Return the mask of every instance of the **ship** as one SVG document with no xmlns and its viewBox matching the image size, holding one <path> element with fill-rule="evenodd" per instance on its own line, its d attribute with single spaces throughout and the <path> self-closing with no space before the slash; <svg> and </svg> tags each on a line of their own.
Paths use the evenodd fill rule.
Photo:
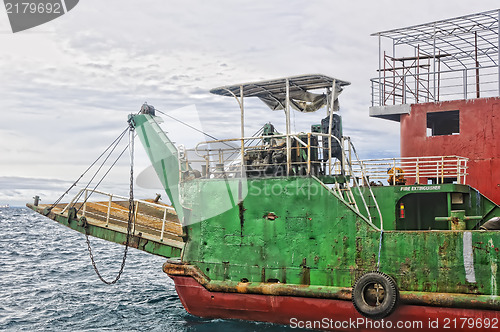
<svg viewBox="0 0 500 332">
<path fill-rule="evenodd" d="M 241 116 L 240 137 L 205 140 L 191 149 L 174 143 L 161 127 L 162 118 L 154 106 L 145 104 L 127 119 L 131 136 L 138 136 L 169 199 L 171 206 L 155 200 L 138 200 L 83 188 L 69 204 L 55 203 L 51 205 L 27 204 L 31 209 L 77 231 L 168 258 L 162 269 L 174 282 L 181 303 L 190 314 L 202 317 L 259 321 L 320 330 L 358 330 L 403 329 L 428 330 L 437 328 L 490 330 L 500 326 L 500 305 L 498 264 L 500 256 L 500 149 L 498 143 L 500 100 L 500 83 L 498 26 L 500 9 L 426 24 L 376 33 L 380 41 L 385 38 L 392 43 L 390 56 L 380 49 L 378 76 L 372 80 L 372 100 L 370 116 L 399 122 L 401 127 L 401 157 L 361 160 L 353 143 L 344 133 L 339 97 L 350 82 L 322 74 L 310 74 L 222 86 L 211 90 L 213 94 L 235 99 Z M 266 121 L 255 135 L 246 135 L 244 101 L 248 98 L 260 99 L 268 112 L 283 112 L 285 119 L 284 129 Z M 320 114 L 307 132 L 293 132 L 291 122 L 291 112 Z M 105 201 L 89 202 L 89 195 L 106 195 Z M 400 47 L 409 48 L 412 54 L 398 53 Z"/>
</svg>

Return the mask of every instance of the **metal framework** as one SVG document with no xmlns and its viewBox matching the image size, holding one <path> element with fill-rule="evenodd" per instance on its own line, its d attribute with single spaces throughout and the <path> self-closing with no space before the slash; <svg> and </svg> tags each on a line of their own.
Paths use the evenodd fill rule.
<svg viewBox="0 0 500 332">
<path fill-rule="evenodd" d="M 423 102 L 500 95 L 500 25 L 500 9 L 489 11 L 418 25 L 374 33 L 379 39 L 379 77 L 372 79 L 372 106 L 413 102 Z M 389 39 L 392 43 L 392 54 L 382 50 L 382 37 Z M 413 54 L 408 55 L 408 50 L 413 50 Z"/>
<path fill-rule="evenodd" d="M 246 83 L 219 87 L 210 90 L 211 93 L 224 96 L 231 96 L 235 98 L 239 104 L 241 115 L 241 135 L 240 142 L 241 150 L 240 152 L 242 157 L 244 154 L 244 139 L 245 135 L 244 126 L 244 97 L 257 97 L 269 106 L 272 110 L 284 110 L 286 119 L 286 140 L 287 162 L 287 175 L 289 174 L 291 166 L 291 132 L 290 111 L 292 103 L 296 108 L 300 103 L 307 104 L 317 104 L 311 106 L 319 106 L 310 111 L 314 111 L 325 103 L 327 107 L 327 113 L 330 117 L 329 128 L 329 146 L 331 146 L 332 122 L 335 106 L 338 96 L 342 91 L 344 87 L 350 85 L 349 82 L 319 74 L 306 75 L 294 76 L 284 78 Z M 317 94 L 310 92 L 319 89 L 327 90 L 326 94 Z M 302 111 L 308 112 L 307 105 Z M 300 100 L 298 104 L 294 99 Z"/>
</svg>

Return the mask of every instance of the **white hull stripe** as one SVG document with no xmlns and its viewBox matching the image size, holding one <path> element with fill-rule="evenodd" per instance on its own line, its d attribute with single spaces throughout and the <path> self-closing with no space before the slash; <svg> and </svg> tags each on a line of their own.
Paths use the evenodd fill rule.
<svg viewBox="0 0 500 332">
<path fill-rule="evenodd" d="M 474 262 L 472 244 L 472 232 L 464 232 L 463 237 L 463 254 L 465 273 L 467 282 L 476 283 L 476 280 L 474 266 Z"/>
</svg>

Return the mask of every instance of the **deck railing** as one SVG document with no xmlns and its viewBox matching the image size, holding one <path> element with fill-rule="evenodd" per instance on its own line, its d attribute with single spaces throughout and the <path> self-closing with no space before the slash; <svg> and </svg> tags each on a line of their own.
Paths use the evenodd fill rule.
<svg viewBox="0 0 500 332">
<path fill-rule="evenodd" d="M 351 186 L 360 190 L 359 180 L 353 176 L 352 158 L 360 161 L 349 137 L 338 138 L 332 135 L 320 133 L 300 133 L 298 134 L 284 135 L 280 134 L 238 139 L 231 139 L 201 142 L 194 150 L 180 149 L 179 158 L 181 172 L 180 177 L 182 181 L 188 181 L 194 175 L 193 168 L 199 172 L 198 176 L 205 178 L 252 176 L 258 176 L 301 175 L 314 177 L 326 186 L 317 176 L 330 176 L 327 182 L 332 188 L 328 187 L 342 200 L 359 212 L 359 208 L 351 192 Z M 369 222 L 373 224 L 373 218 L 364 197 L 360 195 L 367 213 Z M 380 210 L 376 201 L 375 202 L 381 229 L 383 224 Z M 283 153 L 286 147 L 285 142 L 290 142 L 290 153 Z M 260 154 L 266 154 L 259 159 L 253 159 L 252 154 Z M 280 158 L 268 154 L 274 151 L 281 154 Z M 366 184 L 367 178 L 360 173 L 360 177 Z M 183 170 L 191 170 L 186 178 Z M 194 158 L 189 158 L 189 152 L 194 152 Z M 242 163 L 241 150 L 245 154 Z M 201 171 L 197 170 L 196 164 L 201 167 Z M 267 172 L 268 167 L 274 171 Z M 245 144 L 244 149 L 241 148 L 241 144 Z M 291 159 L 287 159 L 286 155 L 290 155 Z M 217 147 L 211 146 L 218 143 Z"/>
<path fill-rule="evenodd" d="M 417 74 L 407 72 L 386 76 L 379 77 L 371 79 L 371 91 L 372 99 L 371 106 L 378 106 L 421 103 L 487 97 L 500 96 L 499 73 L 498 66 L 485 66 L 450 70 L 442 70 L 434 72 L 426 72 Z"/>
<path fill-rule="evenodd" d="M 361 178 L 362 169 L 370 181 L 376 181 L 387 180 L 393 183 L 398 176 L 406 180 L 406 184 L 427 184 L 429 180 L 437 184 L 441 183 L 452 182 L 460 184 L 466 184 L 468 158 L 456 156 L 427 156 L 423 157 L 390 158 L 361 160 L 360 162 L 353 162 L 353 176 Z"/>
<path fill-rule="evenodd" d="M 87 209 L 87 203 L 90 196 L 99 195 L 108 197 L 107 204 L 106 222 L 105 226 L 108 227 L 110 219 L 112 219 L 112 210 L 117 208 L 112 207 L 113 200 L 129 201 L 129 197 L 117 195 L 95 190 L 85 188 L 80 190 L 68 204 L 64 208 L 61 213 L 65 213 L 68 209 L 78 203 L 83 196 L 82 207 L 82 216 L 86 216 L 88 214 Z M 165 228 L 167 213 L 176 214 L 174 207 L 154 203 L 144 200 L 134 199 L 134 221 L 132 231 L 132 233 L 135 233 L 136 222 L 138 214 L 140 215 L 139 208 L 139 204 L 141 204 L 159 209 L 163 211 L 162 226 L 160 234 L 160 240 L 163 241 L 165 232 Z"/>
<path fill-rule="evenodd" d="M 282 134 L 263 136 L 218 140 L 201 142 L 193 149 L 180 148 L 179 153 L 180 170 L 195 169 L 200 172 L 201 176 L 209 178 L 225 176 L 230 177 L 238 177 L 248 172 L 262 170 L 268 167 L 282 167 L 280 175 L 324 175 L 343 174 L 349 171 L 347 165 L 350 161 L 350 154 L 342 152 L 348 150 L 349 139 L 345 137 L 341 139 L 323 133 L 300 133 L 288 135 L 291 143 L 290 150 L 291 159 L 287 160 L 286 153 L 281 154 L 282 159 L 276 160 L 279 156 L 279 151 L 286 152 L 287 135 Z M 343 168 L 334 164 L 335 154 L 342 159 Z M 266 158 L 258 153 L 278 152 L 278 154 Z M 245 163 L 241 161 L 242 141 L 244 145 Z M 329 146 L 334 146 L 333 150 Z"/>
<path fill-rule="evenodd" d="M 337 138 L 333 137 L 327 145 L 322 145 L 328 138 L 328 134 L 316 133 L 302 133 L 290 135 L 292 142 L 291 152 L 292 158 L 288 163 L 284 160 L 277 162 L 269 157 L 267 161 L 252 159 L 252 154 L 257 154 L 263 151 L 282 148 L 287 135 L 279 135 L 244 138 L 245 145 L 244 149 L 246 163 L 242 166 L 240 139 L 231 139 L 201 142 L 192 150 L 183 150 L 180 162 L 185 164 L 184 169 L 197 169 L 202 177 L 210 178 L 219 177 L 239 177 L 242 173 L 242 169 L 247 172 L 258 169 L 280 165 L 287 166 L 293 169 L 292 175 L 341 175 L 363 179 L 362 170 L 370 180 L 381 180 L 389 178 L 388 171 L 392 169 L 393 177 L 402 175 L 408 182 L 423 184 L 430 180 L 436 183 L 455 182 L 461 184 L 466 184 L 467 168 L 467 158 L 456 156 L 434 156 L 391 158 L 359 160 L 354 158 L 349 137 L 344 137 L 338 141 L 343 148 L 339 158 L 329 158 L 331 143 L 337 142 Z M 287 175 L 283 169 L 279 175 Z M 271 143 L 271 139 L 276 141 Z"/>
</svg>

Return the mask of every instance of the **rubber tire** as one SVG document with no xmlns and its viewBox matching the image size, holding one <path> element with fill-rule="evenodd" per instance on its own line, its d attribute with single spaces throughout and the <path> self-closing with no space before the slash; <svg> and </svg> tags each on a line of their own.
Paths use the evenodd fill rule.
<svg viewBox="0 0 500 332">
<path fill-rule="evenodd" d="M 355 282 L 352 293 L 352 299 L 354 306 L 359 313 L 368 318 L 375 319 L 375 320 L 384 318 L 390 315 L 395 309 L 399 301 L 399 290 L 393 278 L 381 272 L 376 271 L 370 272 L 363 275 Z M 363 292 L 367 286 L 374 283 L 382 284 L 385 294 L 382 303 L 378 306 L 373 306 L 367 303 L 364 297 Z"/>
</svg>

